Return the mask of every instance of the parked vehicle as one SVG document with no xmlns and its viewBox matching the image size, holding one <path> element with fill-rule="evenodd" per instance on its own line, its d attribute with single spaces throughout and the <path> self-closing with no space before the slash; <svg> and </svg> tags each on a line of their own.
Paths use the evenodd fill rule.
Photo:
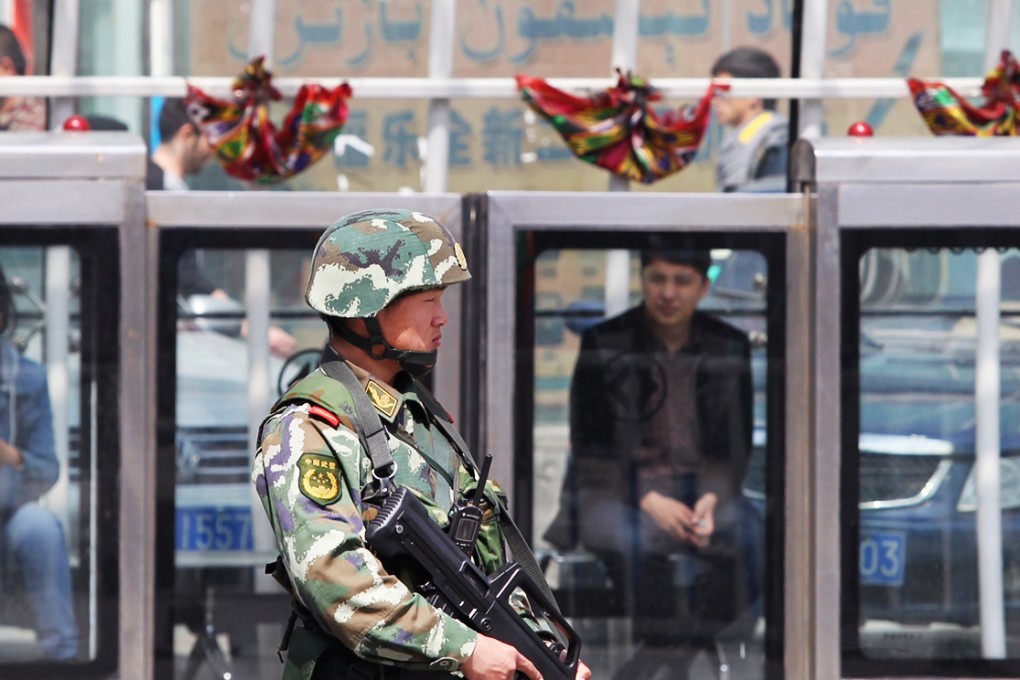
<svg viewBox="0 0 1020 680">
<path fill-rule="evenodd" d="M 859 615 L 862 627 L 862 647 L 880 655 L 894 655 L 900 642 L 889 631 L 921 626 L 921 638 L 910 637 L 911 644 L 933 643 L 946 656 L 970 654 L 975 638 L 967 629 L 979 623 L 975 456 L 975 285 L 978 255 L 974 250 L 920 249 L 910 251 L 889 248 L 869 250 L 860 264 L 861 311 L 858 374 L 859 401 L 858 514 Z M 1020 623 L 1020 319 L 1020 250 L 1003 253 L 1001 345 L 1000 472 L 1003 557 L 1003 602 L 1011 631 Z M 752 339 L 755 394 L 754 454 L 744 484 L 744 492 L 763 513 L 766 486 L 765 353 L 765 258 L 751 251 L 717 252 L 714 287 L 701 306 L 745 329 Z M 600 304 L 588 301 L 565 305 L 566 327 L 577 334 L 602 319 Z M 864 639 L 872 628 L 879 631 L 870 641 Z"/>
<path fill-rule="evenodd" d="M 945 624 L 968 627 L 979 623 L 975 456 L 976 407 L 975 402 L 975 286 L 978 255 L 973 251 L 881 249 L 869 251 L 860 265 L 861 303 L 859 363 L 858 566 L 860 583 L 859 616 L 864 632 L 874 623 L 889 622 L 903 626 Z M 1003 603 L 1012 627 L 1020 622 L 1020 427 L 1020 331 L 1008 313 L 1020 296 L 1012 274 L 1020 253 L 1012 251 L 1004 255 L 1002 300 L 1005 312 L 1000 329 L 1000 473 L 1003 557 Z M 744 486 L 751 498 L 761 498 L 764 491 L 761 450 Z M 878 654 L 896 654 L 896 636 L 879 635 L 872 642 Z M 962 630 L 955 640 L 942 641 L 944 655 L 953 656 L 967 636 Z M 764 424 L 760 422 L 756 442 L 765 442 Z"/>
</svg>

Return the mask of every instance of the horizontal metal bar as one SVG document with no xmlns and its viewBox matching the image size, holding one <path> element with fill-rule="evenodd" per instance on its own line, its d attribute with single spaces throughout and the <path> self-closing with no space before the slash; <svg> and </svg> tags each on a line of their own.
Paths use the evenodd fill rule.
<svg viewBox="0 0 1020 680">
<path fill-rule="evenodd" d="M 233 191 L 193 191 L 183 192 L 149 191 L 145 195 L 148 221 L 162 229 L 187 228 L 221 228 L 241 230 L 272 229 L 302 227 L 320 230 L 344 215 L 354 211 L 380 207 L 403 208 L 425 212 L 443 221 L 454 221 L 452 212 L 459 209 L 461 196 L 457 194 L 399 194 L 377 193 Z"/>
<path fill-rule="evenodd" d="M 838 187 L 838 223 L 840 228 L 869 227 L 906 227 L 932 229 L 952 229 L 986 227 L 1015 228 L 1020 210 L 1020 196 L 1015 182 L 974 182 L 915 184 L 844 184 Z"/>
<path fill-rule="evenodd" d="M 125 216 L 125 202 L 129 187 L 128 183 L 113 181 L 80 181 L 8 180 L 0 182 L 0 225 L 22 226 L 31 225 L 65 225 L 69 226 L 114 225 L 123 223 Z"/>
<path fill-rule="evenodd" d="M 87 96 L 163 97 L 185 95 L 189 83 L 213 96 L 228 97 L 232 91 L 234 77 L 188 77 L 100 76 L 60 77 L 56 76 L 24 76 L 0 79 L 0 96 L 80 97 Z M 358 99 L 515 99 L 520 96 L 513 78 L 330 78 L 274 78 L 273 83 L 285 97 L 293 97 L 302 85 L 314 83 L 326 87 L 334 87 L 347 80 Z M 729 96 L 789 99 L 853 99 L 898 98 L 910 95 L 904 78 L 791 79 L 735 79 L 714 81 L 730 85 Z M 690 98 L 703 96 L 712 80 L 708 78 L 664 78 L 652 80 L 653 84 L 666 98 Z M 551 78 L 547 81 L 555 87 L 569 91 L 602 90 L 616 83 L 611 78 Z M 978 96 L 983 82 L 982 78 L 948 78 L 941 81 L 965 96 Z"/>
<path fill-rule="evenodd" d="M 65 133 L 31 132 L 6 132 L 0 135 L 0 180 L 35 179 L 49 181 L 66 178 L 79 179 L 137 180 L 140 184 L 146 172 L 146 146 L 141 138 L 129 133 L 104 131 L 85 135 Z"/>
<path fill-rule="evenodd" d="M 512 215 L 514 227 L 519 229 L 600 232 L 628 231 L 633 232 L 680 228 L 720 231 L 786 231 L 793 225 L 805 222 L 803 198 L 801 194 L 714 194 L 684 193 L 681 211 L 677 209 L 677 194 L 645 192 L 528 192 L 493 191 L 487 194 L 498 201 L 498 208 Z"/>
<path fill-rule="evenodd" d="M 1020 177 L 1017 170 L 1020 163 L 1020 137 L 937 136 L 909 137 L 829 137 L 811 140 L 801 139 L 797 141 L 793 155 L 799 181 L 807 181 L 819 185 L 852 185 L 869 183 L 878 185 L 946 183 L 948 190 L 963 183 L 982 184 L 992 182 L 1016 183 Z"/>
</svg>

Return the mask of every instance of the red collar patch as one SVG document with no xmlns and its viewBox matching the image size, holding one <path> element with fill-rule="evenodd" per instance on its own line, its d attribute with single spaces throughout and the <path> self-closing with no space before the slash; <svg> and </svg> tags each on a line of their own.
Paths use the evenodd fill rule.
<svg viewBox="0 0 1020 680">
<path fill-rule="evenodd" d="M 340 423 L 340 420 L 338 416 L 318 405 L 312 405 L 309 409 L 309 415 L 317 418 L 327 423 L 334 428 L 338 427 Z"/>
</svg>

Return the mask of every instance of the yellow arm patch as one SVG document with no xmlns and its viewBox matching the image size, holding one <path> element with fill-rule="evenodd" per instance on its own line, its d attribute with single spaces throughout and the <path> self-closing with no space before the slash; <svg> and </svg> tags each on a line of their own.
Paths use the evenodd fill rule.
<svg viewBox="0 0 1020 680">
<path fill-rule="evenodd" d="M 329 505 L 339 500 L 342 494 L 342 489 L 339 478 L 339 469 L 337 461 L 329 456 L 312 453 L 305 453 L 298 459 L 298 466 L 300 475 L 299 488 L 304 495 L 314 502 L 320 505 Z"/>
</svg>

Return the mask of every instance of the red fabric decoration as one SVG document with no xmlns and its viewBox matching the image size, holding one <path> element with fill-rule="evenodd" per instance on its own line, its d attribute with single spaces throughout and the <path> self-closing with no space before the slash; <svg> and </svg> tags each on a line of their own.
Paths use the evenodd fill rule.
<svg viewBox="0 0 1020 680">
<path fill-rule="evenodd" d="M 272 74 L 263 66 L 264 58 L 258 57 L 250 62 L 233 85 L 233 99 L 228 101 L 212 98 L 189 83 L 186 101 L 189 114 L 205 135 L 225 171 L 231 176 L 264 184 L 277 183 L 297 174 L 321 158 L 332 146 L 334 140 L 346 121 L 348 113 L 346 101 L 353 93 L 346 82 L 331 90 L 315 84 L 301 86 L 281 128 L 277 129 L 269 118 L 268 102 L 282 99 L 282 95 L 271 83 Z"/>
<path fill-rule="evenodd" d="M 986 100 L 982 106 L 974 106 L 965 98 L 941 82 L 910 78 L 907 82 L 913 96 L 915 105 L 930 129 L 937 135 L 1010 136 L 1017 136 L 1018 120 L 1018 101 L 1020 97 L 1020 66 L 1009 50 L 1002 50 L 1000 64 L 986 75 L 982 90 Z"/>
<path fill-rule="evenodd" d="M 579 97 L 554 88 L 543 79 L 521 75 L 516 76 L 518 88 L 528 105 L 551 123 L 579 158 L 629 179 L 651 183 L 681 170 L 689 164 L 695 155 L 709 123 L 711 98 L 718 86 L 712 85 L 701 100 L 694 106 L 660 116 L 648 105 L 663 98 L 646 80 L 638 76 L 619 74 L 618 85 L 588 97 Z"/>
</svg>

